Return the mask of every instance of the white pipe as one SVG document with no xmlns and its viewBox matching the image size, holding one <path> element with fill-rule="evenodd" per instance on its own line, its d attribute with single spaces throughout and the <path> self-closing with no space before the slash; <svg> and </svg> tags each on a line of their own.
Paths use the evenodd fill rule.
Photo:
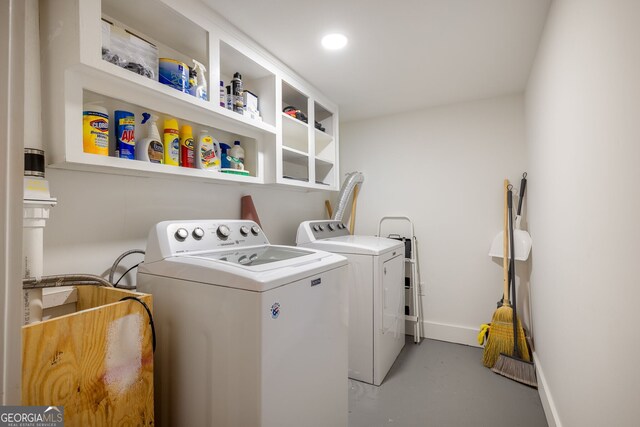
<svg viewBox="0 0 640 427">
<path fill-rule="evenodd" d="M 49 215 L 49 211 L 48 207 L 38 206 L 24 206 L 23 228 L 23 278 L 33 277 L 38 278 L 42 276 L 43 272 L 43 241 L 45 222 Z M 42 320 L 42 289 L 32 289 L 24 291 L 24 324 L 28 324 L 38 322 Z"/>
<path fill-rule="evenodd" d="M 41 111 L 42 104 L 41 91 L 40 35 L 39 26 L 39 0 L 25 0 L 25 21 L 24 25 L 25 43 L 25 65 L 22 71 L 24 96 L 24 147 L 43 150 L 43 139 Z M 43 240 L 45 223 L 49 216 L 49 209 L 55 202 L 51 203 L 49 193 L 48 184 L 43 178 L 25 177 L 24 185 L 25 197 L 23 212 L 23 277 L 41 277 L 43 273 Z M 42 321 L 42 289 L 24 290 L 24 324 Z"/>
<path fill-rule="evenodd" d="M 23 277 L 38 277 L 42 276 L 43 270 L 43 236 L 44 226 L 30 226 L 31 220 L 25 219 L 23 231 Z M 24 291 L 24 302 L 25 306 L 24 315 L 24 323 L 29 324 L 42 320 L 42 312 L 43 308 L 42 299 L 42 288 Z"/>
<path fill-rule="evenodd" d="M 40 177 L 24 176 L 23 224 L 23 278 L 39 278 L 43 275 L 44 228 L 49 217 L 49 209 L 56 204 L 56 199 L 50 197 L 49 185 L 45 179 Z M 30 289 L 24 291 L 24 324 L 36 323 L 42 320 L 42 289 Z"/>
<path fill-rule="evenodd" d="M 39 149 L 43 150 L 41 108 L 42 104 L 41 95 L 41 76 L 39 14 L 39 4 L 38 0 L 25 0 L 25 65 L 22 71 L 24 82 L 24 115 L 25 119 L 24 134 L 24 147 Z"/>
</svg>

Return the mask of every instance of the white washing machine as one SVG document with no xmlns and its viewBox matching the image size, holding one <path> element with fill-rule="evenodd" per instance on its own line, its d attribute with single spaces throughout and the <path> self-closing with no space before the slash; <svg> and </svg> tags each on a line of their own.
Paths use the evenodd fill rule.
<svg viewBox="0 0 640 427">
<path fill-rule="evenodd" d="M 226 220 L 163 221 L 150 230 L 144 263 L 139 266 L 137 289 L 153 295 L 155 325 L 158 333 L 155 366 L 156 426 L 270 427 L 329 426 L 346 427 L 348 414 L 347 350 L 348 324 L 347 288 L 343 285 L 347 270 L 347 260 L 339 255 L 294 247 L 270 245 L 262 230 L 252 221 Z"/>
<path fill-rule="evenodd" d="M 343 255 L 349 260 L 348 286 L 349 290 L 349 377 L 369 384 L 380 385 L 405 344 L 404 281 L 404 246 L 400 241 L 381 237 L 350 235 L 348 228 L 339 221 L 329 220 L 303 222 L 298 228 L 296 242 L 298 246 L 317 249 Z"/>
</svg>

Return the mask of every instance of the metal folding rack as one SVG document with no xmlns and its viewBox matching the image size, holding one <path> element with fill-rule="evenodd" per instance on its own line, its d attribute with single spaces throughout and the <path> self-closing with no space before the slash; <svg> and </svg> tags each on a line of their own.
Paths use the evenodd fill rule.
<svg viewBox="0 0 640 427">
<path fill-rule="evenodd" d="M 382 236 L 381 232 L 383 222 L 388 221 L 399 221 L 408 222 L 410 231 L 410 237 L 404 238 L 399 234 L 389 234 L 388 237 L 397 239 L 405 242 L 405 264 L 410 264 L 409 288 L 411 292 L 411 312 L 405 315 L 405 320 L 413 323 L 413 329 L 414 341 L 417 345 L 421 342 L 422 332 L 422 310 L 420 286 L 420 272 L 418 258 L 418 243 L 415 235 L 413 223 L 409 217 L 403 216 L 386 216 L 381 218 L 378 227 L 378 236 Z M 407 239 L 409 242 L 409 248 L 410 256 L 407 258 Z"/>
</svg>

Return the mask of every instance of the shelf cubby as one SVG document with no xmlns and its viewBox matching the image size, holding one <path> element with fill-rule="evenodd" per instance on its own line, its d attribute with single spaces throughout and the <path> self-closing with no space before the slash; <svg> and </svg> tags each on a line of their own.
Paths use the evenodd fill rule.
<svg viewBox="0 0 640 427">
<path fill-rule="evenodd" d="M 282 113 L 282 124 L 283 148 L 292 148 L 301 152 L 308 153 L 309 146 L 308 131 L 308 125 L 286 114 Z"/>
<path fill-rule="evenodd" d="M 330 162 L 317 158 L 315 160 L 315 180 L 316 184 L 331 186 L 335 185 L 335 177 L 336 175 L 335 170 L 334 163 Z"/>
<path fill-rule="evenodd" d="M 83 90 L 83 104 L 99 102 L 109 113 L 110 124 L 109 141 L 109 156 L 103 156 L 81 152 L 81 157 L 86 162 L 94 166 L 100 166 L 113 170 L 119 169 L 130 175 L 138 175 L 155 172 L 186 176 L 193 178 L 216 179 L 228 181 L 255 182 L 261 182 L 261 173 L 258 154 L 260 149 L 260 142 L 254 138 L 210 126 L 164 112 L 130 103 L 91 91 Z M 177 119 L 180 128 L 185 125 L 191 125 L 195 141 L 202 130 L 206 130 L 219 142 L 232 146 L 235 140 L 240 141 L 245 151 L 245 169 L 250 172 L 250 176 L 233 175 L 212 171 L 208 171 L 195 169 L 114 157 L 115 146 L 117 137 L 115 130 L 114 110 L 124 110 L 134 113 L 136 120 L 135 137 L 136 141 L 146 136 L 143 125 L 141 125 L 142 113 L 147 112 L 158 117 L 157 124 L 158 130 L 162 138 L 165 119 L 173 118 Z M 78 124 L 77 132 L 78 138 L 78 150 L 82 152 L 82 125 L 80 117 Z"/>
<path fill-rule="evenodd" d="M 231 85 L 231 81 L 235 73 L 238 72 L 242 75 L 243 89 L 249 91 L 258 97 L 258 107 L 263 122 L 275 127 L 275 119 L 276 115 L 275 106 L 275 74 L 229 44 L 221 40 L 219 45 L 220 55 L 220 79 L 223 83 L 226 91 L 226 86 Z M 216 85 L 216 95 L 219 88 L 219 80 Z M 240 114 L 231 110 L 227 110 L 236 115 L 240 116 Z"/>
<path fill-rule="evenodd" d="M 210 69 L 208 41 L 209 37 L 208 31 L 174 10 L 166 4 L 152 0 L 101 0 L 102 19 L 118 26 L 146 41 L 156 46 L 158 50 L 158 58 L 168 58 L 183 62 L 189 67 L 193 67 L 193 59 L 197 60 L 207 68 L 208 93 L 212 100 L 217 100 L 217 93 L 218 85 L 212 84 L 209 73 Z M 155 67 L 153 80 L 158 81 L 158 69 Z"/>
</svg>

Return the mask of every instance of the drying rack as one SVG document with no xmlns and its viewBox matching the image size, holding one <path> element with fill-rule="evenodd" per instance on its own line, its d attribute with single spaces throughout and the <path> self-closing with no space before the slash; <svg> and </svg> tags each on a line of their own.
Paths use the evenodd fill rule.
<svg viewBox="0 0 640 427">
<path fill-rule="evenodd" d="M 405 216 L 385 216 L 380 219 L 378 226 L 378 236 L 381 236 L 382 224 L 386 221 L 398 221 L 407 222 L 409 226 L 410 234 L 409 238 L 404 238 L 399 234 L 389 234 L 388 237 L 397 239 L 405 242 L 405 265 L 410 265 L 409 282 L 409 288 L 411 295 L 411 312 L 405 315 L 405 321 L 410 321 L 413 325 L 413 329 L 414 343 L 420 344 L 422 335 L 422 319 L 420 283 L 420 272 L 418 260 L 418 244 L 414 229 L 414 225 L 410 218 Z M 407 252 L 411 253 L 407 258 Z M 408 241 L 408 252 L 407 250 L 407 240 Z M 405 284 L 405 290 L 407 289 Z"/>
</svg>

